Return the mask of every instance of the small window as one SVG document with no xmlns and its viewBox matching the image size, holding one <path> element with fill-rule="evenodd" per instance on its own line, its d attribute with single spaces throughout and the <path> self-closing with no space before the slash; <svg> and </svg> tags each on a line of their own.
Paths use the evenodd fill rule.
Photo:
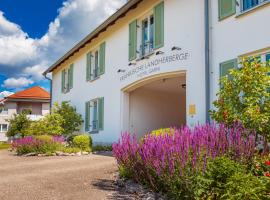
<svg viewBox="0 0 270 200">
<path fill-rule="evenodd" d="M 95 99 L 88 102 L 86 102 L 85 122 L 85 130 L 88 132 L 92 133 L 96 133 L 101 130 L 103 130 L 104 124 L 104 98 L 97 98 L 99 99 Z"/>
<path fill-rule="evenodd" d="M 268 54 L 266 54 L 266 61 L 269 62 L 270 62 L 270 53 Z"/>
<path fill-rule="evenodd" d="M 73 87 L 73 64 L 72 64 L 69 66 L 70 67 L 63 70 L 62 71 L 62 93 L 68 93 Z"/>
<path fill-rule="evenodd" d="M 0 132 L 7 132 L 8 128 L 8 125 L 6 124 L 0 124 Z"/>
<path fill-rule="evenodd" d="M 154 48 L 154 16 L 152 15 L 150 15 L 142 21 L 142 42 L 140 46 L 141 57 L 142 57 L 149 54 L 153 52 Z"/>
<path fill-rule="evenodd" d="M 265 2 L 270 1 L 268 0 L 242 0 L 242 11 L 245 11 L 257 6 Z"/>
<path fill-rule="evenodd" d="M 0 107 L 0 114 L 3 115 L 7 115 L 8 113 L 8 109 L 4 107 Z"/>
</svg>

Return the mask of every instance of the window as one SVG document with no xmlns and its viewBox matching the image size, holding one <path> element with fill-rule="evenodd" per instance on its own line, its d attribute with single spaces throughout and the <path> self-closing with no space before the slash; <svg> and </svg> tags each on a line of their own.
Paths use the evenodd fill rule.
<svg viewBox="0 0 270 200">
<path fill-rule="evenodd" d="M 86 102 L 85 121 L 85 131 L 92 133 L 95 133 L 101 130 L 103 130 L 104 126 L 104 98 L 97 98 L 99 99 L 95 99 L 88 102 Z"/>
<path fill-rule="evenodd" d="M 140 47 L 141 57 L 145 55 L 150 54 L 154 49 L 154 16 L 152 15 L 142 21 L 142 43 Z"/>
<path fill-rule="evenodd" d="M 6 124 L 0 124 L 0 132 L 7 132 L 8 128 L 8 125 Z"/>
<path fill-rule="evenodd" d="M 105 42 L 104 42 L 96 49 L 86 55 L 86 60 L 87 58 L 86 65 L 87 69 L 86 70 L 86 79 L 87 81 L 96 79 L 103 74 L 104 74 L 105 70 Z"/>
<path fill-rule="evenodd" d="M 269 62 L 270 62 L 270 53 L 268 54 L 266 54 L 266 61 Z"/>
<path fill-rule="evenodd" d="M 62 70 L 62 93 L 66 93 L 70 91 L 73 87 L 73 65 L 72 63 L 69 67 L 69 68 Z"/>
<path fill-rule="evenodd" d="M 264 3 L 265 2 L 270 1 L 268 0 L 242 0 L 242 11 L 245 11 L 257 6 L 260 4 Z"/>
<path fill-rule="evenodd" d="M 236 4 L 235 0 L 220 0 L 218 1 L 219 11 L 219 20 L 222 20 L 235 14 L 236 12 Z"/>
<path fill-rule="evenodd" d="M 231 59 L 233 60 L 226 61 L 220 64 L 220 78 L 224 77 L 222 76 L 226 76 L 228 75 L 230 70 L 234 68 L 237 68 L 237 59 Z"/>
<path fill-rule="evenodd" d="M 8 109 L 4 107 L 0 107 L 0 114 L 3 115 L 7 115 L 8 113 Z"/>
<path fill-rule="evenodd" d="M 137 19 L 133 21 L 129 24 L 129 61 L 135 60 L 138 54 L 140 58 L 141 58 L 152 53 L 154 50 L 160 48 L 164 46 L 164 2 L 161 2 L 152 9 L 154 10 L 149 11 L 149 13 L 139 19 Z"/>
</svg>

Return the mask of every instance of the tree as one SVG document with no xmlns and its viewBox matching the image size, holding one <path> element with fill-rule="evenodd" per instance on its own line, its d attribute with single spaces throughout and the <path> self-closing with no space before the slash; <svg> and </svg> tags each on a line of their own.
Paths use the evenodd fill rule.
<svg viewBox="0 0 270 200">
<path fill-rule="evenodd" d="M 6 121 L 10 122 L 9 123 L 9 128 L 7 132 L 7 136 L 10 137 L 14 137 L 14 136 L 19 134 L 22 138 L 23 137 L 27 135 L 27 132 L 31 124 L 31 122 L 27 116 L 27 114 L 26 113 L 22 113 L 17 115 L 15 113 L 12 118 Z"/>
<path fill-rule="evenodd" d="M 68 102 L 64 101 L 60 105 L 57 103 L 56 102 L 52 111 L 52 115 L 55 114 L 59 114 L 63 119 L 62 128 L 64 129 L 63 134 L 64 135 L 70 135 L 76 131 L 77 131 L 81 130 L 79 128 L 83 122 L 82 117 L 81 115 L 76 112 L 76 108 L 71 106 Z"/>
<path fill-rule="evenodd" d="M 264 63 L 255 58 L 250 59 L 244 59 L 241 63 L 241 68 L 230 70 L 229 75 L 223 77 L 220 82 L 221 87 L 219 93 L 217 94 L 218 98 L 214 103 L 214 106 L 218 109 L 210 111 L 211 117 L 216 121 L 230 126 L 236 122 L 240 122 L 246 128 L 255 130 L 257 134 L 259 134 L 263 136 L 265 140 L 265 151 L 267 147 L 267 142 L 270 138 L 270 81 L 269 70 L 270 66 L 269 63 Z"/>
<path fill-rule="evenodd" d="M 60 114 L 56 113 L 52 113 L 51 115 L 46 115 L 44 118 L 37 121 L 32 122 L 26 134 L 29 135 L 53 135 L 51 136 L 62 135 L 64 131 L 64 130 L 62 127 L 63 122 L 64 124 L 64 120 L 63 118 Z"/>
</svg>

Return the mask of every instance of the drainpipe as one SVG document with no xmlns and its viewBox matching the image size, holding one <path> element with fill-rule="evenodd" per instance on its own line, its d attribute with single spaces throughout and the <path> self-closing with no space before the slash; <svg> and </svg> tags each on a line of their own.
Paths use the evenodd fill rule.
<svg viewBox="0 0 270 200">
<path fill-rule="evenodd" d="M 209 42 L 210 38 L 209 27 L 209 0 L 205 0 L 205 92 L 206 110 L 206 122 L 209 123 L 210 121 L 210 117 L 209 113 L 210 107 L 210 55 L 209 50 L 210 46 Z"/>
<path fill-rule="evenodd" d="M 43 73 L 44 78 L 48 80 L 49 80 L 50 84 L 50 112 L 51 114 L 52 106 L 52 79 L 48 77 L 47 78 L 47 73 Z"/>
</svg>

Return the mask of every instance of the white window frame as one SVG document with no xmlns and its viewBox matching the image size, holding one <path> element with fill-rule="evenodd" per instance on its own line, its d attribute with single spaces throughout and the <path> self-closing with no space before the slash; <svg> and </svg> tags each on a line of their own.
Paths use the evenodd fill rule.
<svg viewBox="0 0 270 200">
<path fill-rule="evenodd" d="M 99 107 L 98 98 L 96 99 L 94 99 L 90 101 L 89 114 L 90 112 L 89 125 L 90 126 L 89 131 L 91 133 L 95 133 L 99 132 L 99 111 L 98 113 Z M 96 102 L 96 111 L 94 105 Z"/>
<path fill-rule="evenodd" d="M 151 10 L 146 12 L 142 17 L 138 18 L 138 23 L 137 21 L 138 26 L 137 31 L 137 49 L 139 52 L 139 59 L 143 58 L 142 57 L 150 55 L 154 53 L 154 37 L 155 31 L 153 26 L 153 41 L 152 48 L 150 48 L 150 41 L 148 41 L 149 45 L 149 50 L 145 52 L 144 53 L 142 48 L 143 44 L 143 23 L 147 18 L 148 24 L 148 39 L 150 39 L 150 20 L 152 16 L 155 23 L 154 14 L 154 12 L 152 8 Z M 154 24 L 153 25 L 154 27 Z"/>
<path fill-rule="evenodd" d="M 99 73 L 100 57 L 100 46 L 97 47 L 92 50 L 91 51 L 91 66 L 90 77 L 90 81 L 93 81 L 99 78 L 100 77 Z M 96 56 L 96 51 L 98 54 L 97 59 Z M 96 67 L 96 63 L 97 61 L 97 65 Z"/>
<path fill-rule="evenodd" d="M 0 108 L 0 115 L 8 115 L 8 109 L 4 107 Z"/>
<path fill-rule="evenodd" d="M 8 130 L 8 124 L 1 124 L 0 125 L 0 131 L 1 133 L 9 131 Z M 5 125 L 6 126 L 6 130 L 4 132 L 3 130 L 3 126 Z"/>
<path fill-rule="evenodd" d="M 268 3 L 270 3 L 270 0 L 259 0 L 259 1 L 258 5 L 252 7 L 248 9 L 244 10 L 244 0 L 237 0 L 239 6 L 236 7 L 237 15 L 237 16 L 253 10 Z"/>
</svg>

